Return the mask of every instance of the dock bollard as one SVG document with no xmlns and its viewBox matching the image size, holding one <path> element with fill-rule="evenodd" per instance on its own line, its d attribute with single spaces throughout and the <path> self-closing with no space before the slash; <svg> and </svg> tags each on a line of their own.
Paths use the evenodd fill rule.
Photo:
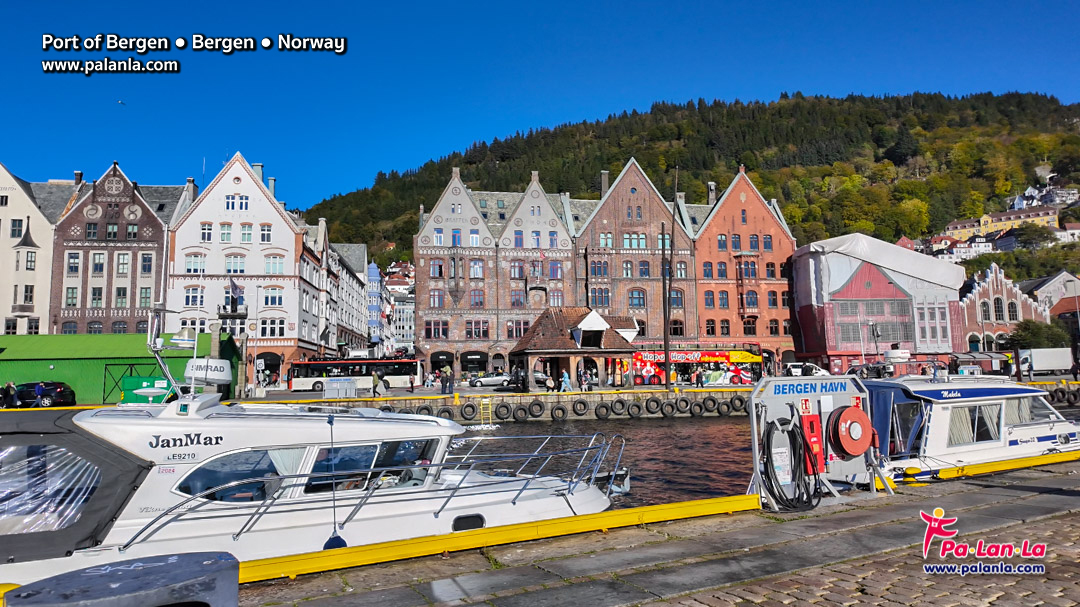
<svg viewBox="0 0 1080 607">
<path fill-rule="evenodd" d="M 239 564 L 236 558 L 226 552 L 199 552 L 145 557 L 118 562 L 108 563 L 64 573 L 17 588 L 4 595 L 5 607 L 158 607 L 172 605 L 207 605 L 211 607 L 236 607 L 238 603 Z"/>
</svg>

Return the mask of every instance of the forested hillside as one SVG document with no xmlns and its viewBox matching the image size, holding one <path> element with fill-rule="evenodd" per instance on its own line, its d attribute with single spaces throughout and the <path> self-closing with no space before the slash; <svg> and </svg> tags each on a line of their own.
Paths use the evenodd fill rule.
<svg viewBox="0 0 1080 607">
<path fill-rule="evenodd" d="M 1036 94 L 979 94 L 958 98 L 935 94 L 883 97 L 850 96 L 845 98 L 807 97 L 797 93 L 769 103 L 715 102 L 655 103 L 648 113 L 627 112 L 600 120 L 540 129 L 472 146 L 404 173 L 378 173 L 372 187 L 326 199 L 313 206 L 309 214 L 328 218 L 334 241 L 367 242 L 378 252 L 386 242 L 395 242 L 397 249 L 381 258 L 409 256 L 419 205 L 432 206 L 448 181 L 452 165 L 461 167 L 462 177 L 473 189 L 522 191 L 536 169 L 547 192 L 569 192 L 576 197 L 599 197 L 599 173 L 604 168 L 616 175 L 630 156 L 636 157 L 665 196 L 673 198 L 675 167 L 679 166 L 679 186 L 691 203 L 705 203 L 708 180 L 725 187 L 742 163 L 764 196 L 778 199 L 800 243 L 857 231 L 893 241 L 901 235 L 916 237 L 940 231 L 949 221 L 1004 209 L 1007 198 L 1036 183 L 1035 166 L 1048 163 L 1058 175 L 1054 184 L 1080 183 L 1080 105 L 1063 105 L 1053 97 Z"/>
</svg>

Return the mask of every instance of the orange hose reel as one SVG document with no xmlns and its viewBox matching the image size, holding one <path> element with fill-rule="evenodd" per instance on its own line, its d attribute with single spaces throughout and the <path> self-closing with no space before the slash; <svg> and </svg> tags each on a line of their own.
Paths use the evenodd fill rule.
<svg viewBox="0 0 1080 607">
<path fill-rule="evenodd" d="M 870 448 L 873 435 L 873 430 L 869 419 L 865 412 L 858 408 L 850 406 L 843 406 L 833 411 L 828 420 L 829 442 L 835 451 L 846 459 L 857 457 L 862 455 Z"/>
</svg>

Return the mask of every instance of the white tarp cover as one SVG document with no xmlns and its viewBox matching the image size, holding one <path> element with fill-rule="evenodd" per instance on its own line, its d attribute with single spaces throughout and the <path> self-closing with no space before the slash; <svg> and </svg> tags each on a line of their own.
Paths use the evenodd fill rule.
<svg viewBox="0 0 1080 607">
<path fill-rule="evenodd" d="M 957 290 L 961 287 L 966 277 L 963 266 L 940 260 L 860 233 L 856 233 L 815 242 L 799 248 L 793 257 L 798 258 L 811 253 L 840 253 L 880 267 L 915 276 L 926 281 Z"/>
</svg>

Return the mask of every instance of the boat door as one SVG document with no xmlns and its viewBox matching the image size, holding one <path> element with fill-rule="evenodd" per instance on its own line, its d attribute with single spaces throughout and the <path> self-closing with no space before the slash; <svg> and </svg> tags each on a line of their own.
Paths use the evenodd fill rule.
<svg viewBox="0 0 1080 607">
<path fill-rule="evenodd" d="M 1025 395 L 1006 399 L 1004 407 L 1004 417 L 1006 445 L 1012 450 L 1024 451 L 1019 456 L 1030 454 L 1027 452 L 1041 453 L 1048 449 L 1069 445 L 1077 441 L 1075 426 L 1068 422 L 1039 395 Z"/>
</svg>

